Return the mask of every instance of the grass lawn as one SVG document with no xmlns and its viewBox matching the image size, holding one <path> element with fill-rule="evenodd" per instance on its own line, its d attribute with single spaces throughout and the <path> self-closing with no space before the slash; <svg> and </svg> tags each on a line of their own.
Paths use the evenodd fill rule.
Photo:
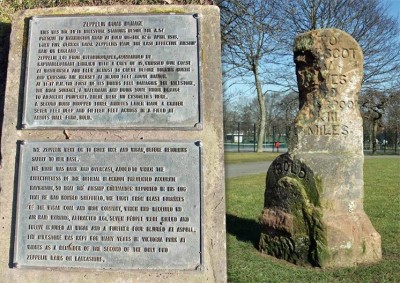
<svg viewBox="0 0 400 283">
<path fill-rule="evenodd" d="M 257 219 L 263 207 L 263 196 L 265 184 L 265 174 L 233 178 L 227 180 L 227 236 L 228 258 L 228 281 L 248 283 L 265 282 L 357 282 L 400 282 L 400 158 L 374 158 L 365 160 L 364 169 L 365 194 L 364 207 L 374 226 L 382 238 L 383 259 L 379 263 L 371 265 L 363 265 L 356 268 L 330 269 L 324 271 L 320 269 L 299 267 L 266 255 L 261 255 L 257 250 L 258 239 L 260 232 Z"/>
<path fill-rule="evenodd" d="M 284 152 L 283 151 L 279 153 L 265 152 L 261 153 L 247 152 L 225 152 L 225 164 L 235 164 L 247 162 L 269 161 L 273 161 L 276 157 Z"/>
</svg>

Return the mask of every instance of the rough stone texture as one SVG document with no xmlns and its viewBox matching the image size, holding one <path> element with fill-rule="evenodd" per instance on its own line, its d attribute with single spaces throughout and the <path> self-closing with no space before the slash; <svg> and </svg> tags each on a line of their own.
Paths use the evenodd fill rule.
<svg viewBox="0 0 400 283">
<path fill-rule="evenodd" d="M 75 7 L 27 10 L 15 15 L 12 29 L 5 104 L 5 113 L 1 143 L 2 165 L 0 172 L 0 182 L 1 186 L 0 197 L 0 272 L 3 282 L 155 282 L 226 282 L 225 209 L 222 131 L 222 102 L 220 52 L 219 11 L 216 6 L 181 6 L 168 5 L 164 6 L 115 6 L 93 7 Z M 40 269 L 24 269 L 10 268 L 12 261 L 14 235 L 15 197 L 18 165 L 17 144 L 18 140 L 43 141 L 61 141 L 66 140 L 85 141 L 134 141 L 201 140 L 203 145 L 202 152 L 204 206 L 203 235 L 204 267 L 203 271 L 177 271 L 115 270 L 55 269 L 50 270 Z M 27 19 L 35 15 L 108 14 L 123 14 L 126 13 L 132 14 L 159 13 L 198 13 L 200 18 L 201 74 L 202 104 L 203 126 L 201 130 L 186 131 L 172 130 L 138 130 L 130 129 L 116 130 L 22 130 L 18 125 L 23 97 L 23 89 L 28 23 Z"/>
<path fill-rule="evenodd" d="M 325 267 L 342 267 L 378 261 L 381 257 L 381 240 L 363 209 L 363 176 L 362 119 L 359 112 L 358 99 L 363 73 L 363 56 L 361 48 L 351 36 L 337 29 L 314 30 L 300 35 L 294 41 L 294 57 L 299 90 L 300 110 L 292 126 L 290 140 L 288 144 L 288 153 L 277 158 L 272 164 L 268 172 L 264 200 L 264 209 L 260 218 L 262 231 L 259 246 L 261 251 L 294 263 Z"/>
</svg>

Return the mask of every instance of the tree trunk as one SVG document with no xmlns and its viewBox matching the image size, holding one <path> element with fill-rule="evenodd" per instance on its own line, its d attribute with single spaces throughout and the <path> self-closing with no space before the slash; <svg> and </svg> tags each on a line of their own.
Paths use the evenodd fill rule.
<svg viewBox="0 0 400 283">
<path fill-rule="evenodd" d="M 376 139 L 378 124 L 378 120 L 374 119 L 372 121 L 372 132 L 371 136 L 372 144 L 372 154 L 375 154 L 376 152 L 377 146 Z"/>
<path fill-rule="evenodd" d="M 369 139 L 368 149 L 371 150 L 372 150 L 373 146 L 373 124 L 372 120 L 368 119 L 370 123 L 369 124 L 369 129 L 368 133 Z"/>
<path fill-rule="evenodd" d="M 263 93 L 260 80 L 259 77 L 257 65 L 253 70 L 256 87 L 257 97 L 260 112 L 258 124 L 258 128 L 259 128 L 257 140 L 258 140 L 257 145 L 257 152 L 263 152 L 263 147 L 265 131 L 266 123 L 266 107 Z"/>
</svg>

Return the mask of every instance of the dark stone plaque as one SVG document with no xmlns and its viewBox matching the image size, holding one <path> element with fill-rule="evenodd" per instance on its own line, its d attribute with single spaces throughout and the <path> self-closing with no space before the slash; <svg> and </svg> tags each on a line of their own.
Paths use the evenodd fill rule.
<svg viewBox="0 0 400 283">
<path fill-rule="evenodd" d="M 52 16 L 33 17 L 30 21 L 24 109 L 22 120 L 23 128 L 122 128 L 198 128 L 201 122 L 200 105 L 198 19 L 196 15 L 167 15 L 162 15 Z"/>
<path fill-rule="evenodd" d="M 20 147 L 19 184 L 17 206 L 17 226 L 14 257 L 16 267 L 71 267 L 103 269 L 171 269 L 196 270 L 202 267 L 202 225 L 201 146 L 193 142 L 150 142 L 144 143 L 122 142 L 24 142 Z"/>
</svg>

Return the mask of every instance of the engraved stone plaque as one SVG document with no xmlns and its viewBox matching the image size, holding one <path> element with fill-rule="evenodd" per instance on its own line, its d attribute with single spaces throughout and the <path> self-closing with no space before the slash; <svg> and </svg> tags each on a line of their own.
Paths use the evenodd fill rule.
<svg viewBox="0 0 400 283">
<path fill-rule="evenodd" d="M 34 129 L 41 128 L 122 128 L 198 128 L 201 122 L 200 105 L 198 19 L 196 14 L 168 15 L 158 15 L 39 16 L 30 20 L 24 108 L 21 127 Z"/>
<path fill-rule="evenodd" d="M 201 146 L 194 142 L 148 142 L 144 143 L 124 142 L 23 142 L 20 147 L 19 182 L 14 260 L 16 267 L 72 267 L 102 269 L 168 269 L 195 270 L 202 268 L 202 197 L 201 174 Z"/>
</svg>

